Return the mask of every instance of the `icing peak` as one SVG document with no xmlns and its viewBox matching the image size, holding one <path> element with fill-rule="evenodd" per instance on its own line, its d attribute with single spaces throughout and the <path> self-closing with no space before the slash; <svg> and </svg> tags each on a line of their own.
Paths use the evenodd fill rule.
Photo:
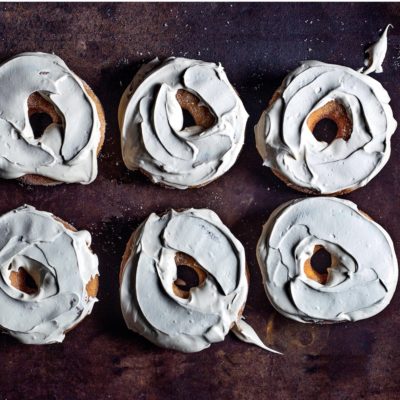
<svg viewBox="0 0 400 400">
<path fill-rule="evenodd" d="M 388 24 L 384 30 L 379 40 L 367 49 L 365 53 L 369 56 L 365 61 L 365 68 L 361 68 L 361 72 L 366 75 L 374 72 L 377 73 L 383 73 L 382 64 L 386 55 L 387 49 L 387 35 L 389 27 L 393 28 L 394 25 Z"/>
</svg>

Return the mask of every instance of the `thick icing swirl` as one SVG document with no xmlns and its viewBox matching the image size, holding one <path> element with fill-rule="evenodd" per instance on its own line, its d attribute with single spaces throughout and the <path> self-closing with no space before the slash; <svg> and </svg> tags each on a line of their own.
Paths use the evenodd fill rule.
<svg viewBox="0 0 400 400">
<path fill-rule="evenodd" d="M 307 61 L 287 76 L 278 90 L 279 96 L 263 113 L 255 129 L 257 148 L 266 165 L 276 171 L 293 185 L 323 194 L 332 194 L 364 186 L 383 168 L 390 156 L 390 139 L 397 126 L 389 103 L 391 98 L 380 83 L 372 78 L 346 67 L 314 61 Z M 343 139 L 335 139 L 330 144 L 318 141 L 308 127 L 307 120 L 312 113 L 332 101 L 337 102 L 344 107 L 352 123 L 352 132 L 347 141 Z"/>
<path fill-rule="evenodd" d="M 238 321 L 246 300 L 248 289 L 244 248 L 213 211 L 205 209 L 191 209 L 179 212 L 170 211 L 160 217 L 152 213 L 147 219 L 135 232 L 131 242 L 130 255 L 122 269 L 120 294 L 123 316 L 128 327 L 157 345 L 186 352 L 196 352 L 209 347 L 211 343 L 222 341 L 234 323 Z M 173 290 L 173 284 L 177 277 L 177 269 L 175 258 L 177 252 L 187 254 L 199 263 L 206 273 L 206 279 L 201 286 L 191 288 L 188 299 L 177 296 Z"/>
<path fill-rule="evenodd" d="M 222 66 L 212 63 L 182 58 L 170 58 L 161 63 L 157 59 L 141 68 L 122 97 L 119 109 L 119 121 L 121 136 L 123 160 L 128 169 L 133 170 L 139 169 L 149 175 L 154 182 L 180 189 L 204 185 L 217 178 L 230 169 L 236 160 L 244 142 L 245 127 L 248 116 L 240 99 L 229 82 Z M 182 110 L 176 97 L 177 93 L 181 89 L 194 94 L 212 112 L 215 122 L 208 130 L 197 125 L 183 129 L 184 120 Z"/>
<path fill-rule="evenodd" d="M 0 217 L 0 228 L 2 232 L 0 243 L 0 328 L 23 343 L 32 344 L 45 344 L 64 341 L 65 332 L 77 324 L 90 313 L 97 298 L 89 297 L 86 287 L 89 281 L 98 274 L 98 258 L 90 250 L 91 237 L 88 231 L 73 231 L 67 228 L 50 213 L 39 211 L 30 206 L 23 206 Z M 11 283 L 11 274 L 18 271 L 21 266 L 34 280 L 38 290 L 29 294 L 14 287 Z"/>
<path fill-rule="evenodd" d="M 66 65 L 60 58 L 52 54 L 42 53 L 22 53 L 0 65 L 0 85 L 5 96 L 0 96 L 0 177 L 7 179 L 19 178 L 27 174 L 36 174 L 58 181 L 70 183 L 77 182 L 86 184 L 92 182 L 97 177 L 97 150 L 100 140 L 100 122 L 94 102 L 87 93 L 82 82 Z M 55 107 L 62 120 L 62 124 L 52 123 L 47 127 L 40 138 L 35 138 L 28 118 L 28 99 L 31 94 L 37 92 Z"/>
<path fill-rule="evenodd" d="M 257 256 L 267 295 L 274 307 L 285 316 L 301 322 L 329 322 L 352 321 L 368 318 L 382 311 L 389 303 L 394 293 L 398 277 L 398 266 L 392 240 L 384 229 L 360 211 L 354 203 L 336 198 L 317 197 L 297 200 L 283 204 L 274 211 L 264 226 L 257 248 Z M 331 254 L 332 264 L 328 271 L 327 281 L 324 285 L 309 277 L 305 271 L 305 264 L 312 256 L 316 246 L 321 246 Z"/>
</svg>

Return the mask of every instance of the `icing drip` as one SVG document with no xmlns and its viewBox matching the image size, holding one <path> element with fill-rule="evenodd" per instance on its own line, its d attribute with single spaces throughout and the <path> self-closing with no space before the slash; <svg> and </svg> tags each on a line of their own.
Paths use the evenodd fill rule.
<svg viewBox="0 0 400 400">
<path fill-rule="evenodd" d="M 278 91 L 280 96 L 263 113 L 255 129 L 257 148 L 266 165 L 277 171 L 292 184 L 323 194 L 334 194 L 348 189 L 353 190 L 366 184 L 383 168 L 390 156 L 390 139 L 397 126 L 389 103 L 390 97 L 380 83 L 370 77 L 346 67 L 314 61 L 307 61 L 287 76 Z M 317 141 L 307 125 L 307 120 L 312 113 L 331 101 L 335 101 L 344 107 L 353 125 L 350 137 L 346 140 L 337 138 L 330 143 Z"/>
<path fill-rule="evenodd" d="M 222 66 L 217 64 L 181 58 L 170 58 L 161 63 L 157 59 L 141 68 L 122 97 L 119 109 L 119 121 L 121 136 L 123 159 L 128 169 L 133 170 L 140 169 L 150 176 L 154 182 L 181 189 L 196 186 L 204 185 L 217 178 L 230 169 L 236 160 L 244 142 L 245 127 L 248 116 L 239 97 L 229 82 Z M 177 91 L 181 89 L 197 96 L 203 105 L 207 106 L 215 118 L 214 124 L 208 130 L 197 125 L 183 129 L 183 115 L 182 110 L 176 98 Z"/>
<path fill-rule="evenodd" d="M 120 295 L 122 312 L 128 328 L 142 335 L 155 344 L 164 347 L 187 352 L 197 352 L 209 347 L 211 343 L 222 341 L 235 322 L 244 326 L 240 321 L 240 314 L 245 304 L 248 288 L 244 248 L 214 212 L 206 209 L 191 209 L 179 212 L 170 211 L 160 217 L 153 213 L 136 231 L 132 238 L 129 258 L 122 267 Z M 177 296 L 173 290 L 173 285 L 177 277 L 177 268 L 174 257 L 178 253 L 185 253 L 198 262 L 206 273 L 206 279 L 201 285 L 190 289 L 188 299 Z M 245 332 L 243 337 L 249 338 L 247 341 L 260 345 L 252 334 L 246 334 L 252 328 L 244 328 Z"/>
<path fill-rule="evenodd" d="M 388 24 L 382 34 L 379 40 L 367 49 L 366 53 L 368 57 L 365 62 L 365 68 L 361 68 L 360 72 L 367 75 L 374 72 L 377 73 L 383 73 L 382 64 L 386 55 L 387 49 L 387 35 L 389 27 L 393 28 L 394 25 Z"/>
<path fill-rule="evenodd" d="M 27 174 L 36 174 L 67 183 L 79 182 L 85 184 L 90 183 L 97 177 L 97 149 L 100 139 L 100 123 L 94 102 L 85 91 L 82 81 L 73 73 L 59 57 L 44 53 L 22 53 L 0 65 L 0 85 L 5 96 L 0 97 L 0 177 L 7 179 L 15 179 Z M 63 124 L 51 123 L 39 139 L 35 138 L 28 118 L 28 97 L 35 92 L 39 93 L 59 111 Z"/>
<path fill-rule="evenodd" d="M 241 319 L 233 326 L 232 331 L 239 339 L 247 343 L 256 345 L 268 351 L 278 354 L 282 355 L 283 353 L 266 346 L 261 340 L 253 328 L 242 319 Z"/>
<path fill-rule="evenodd" d="M 89 297 L 86 288 L 87 283 L 98 274 L 98 258 L 90 251 L 91 237 L 88 231 L 70 231 L 50 213 L 37 210 L 30 206 L 23 206 L 0 217 L 0 227 L 2 234 L 0 241 L 0 327 L 21 342 L 29 344 L 45 344 L 64 341 L 65 332 L 77 324 L 90 313 L 97 298 Z M 10 273 L 19 271 L 20 266 L 24 268 L 34 280 L 38 289 L 35 293 L 28 294 L 14 287 L 10 280 Z"/>
<path fill-rule="evenodd" d="M 257 247 L 257 256 L 267 296 L 275 308 L 286 317 L 302 322 L 329 322 L 352 321 L 368 318 L 382 311 L 389 303 L 394 293 L 398 277 L 398 265 L 391 238 L 383 228 L 360 212 L 355 204 L 349 201 L 333 198 L 318 197 L 296 200 L 282 205 L 274 211 L 265 225 Z M 316 246 L 322 246 L 331 254 L 332 264 L 328 271 L 328 278 L 325 286 L 308 277 L 304 270 L 304 265 L 311 257 Z"/>
</svg>

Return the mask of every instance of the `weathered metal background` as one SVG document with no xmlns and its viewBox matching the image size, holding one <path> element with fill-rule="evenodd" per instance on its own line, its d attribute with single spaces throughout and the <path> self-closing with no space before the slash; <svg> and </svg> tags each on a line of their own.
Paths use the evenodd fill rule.
<svg viewBox="0 0 400 400">
<path fill-rule="evenodd" d="M 366 321 L 330 326 L 305 325 L 290 321 L 276 314 L 265 296 L 255 256 L 255 247 L 263 223 L 274 208 L 283 202 L 303 195 L 287 188 L 263 166 L 254 146 L 253 127 L 282 78 L 303 59 L 313 59 L 355 67 L 362 67 L 365 46 L 378 38 L 378 30 L 390 22 L 396 27 L 389 34 L 389 47 L 383 74 L 376 76 L 389 91 L 395 116 L 400 120 L 400 6 L 396 4 L 237 4 L 4 4 L 0 5 L 0 60 L 24 51 L 55 52 L 92 87 L 104 105 L 107 122 L 106 142 L 100 158 L 98 179 L 89 186 L 74 185 L 51 188 L 23 186 L 15 181 L 0 181 L 0 214 L 25 203 L 52 212 L 81 229 L 87 229 L 93 234 L 93 247 L 99 257 L 101 275 L 99 300 L 92 315 L 68 335 L 63 344 L 40 347 L 22 346 L 3 334 L 0 338 L 0 399 L 175 399 L 187 397 L 195 399 L 307 398 L 330 399 L 398 399 L 400 387 L 400 297 L 398 292 L 389 307 L 379 315 Z M 208 207 L 215 210 L 245 246 L 251 275 L 250 293 L 245 315 L 266 342 L 283 350 L 284 356 L 274 355 L 240 342 L 229 334 L 225 341 L 200 353 L 188 355 L 159 349 L 126 329 L 120 314 L 117 279 L 120 260 L 126 243 L 133 229 L 152 211 L 161 212 L 171 207 Z M 155 186 L 140 174 L 128 172 L 122 163 L 117 118 L 117 107 L 122 92 L 141 63 L 156 57 L 182 56 L 222 62 L 231 81 L 239 92 L 250 115 L 245 146 L 235 166 L 222 178 L 202 189 L 185 191 L 168 190 Z M 400 135 L 398 131 L 394 136 L 392 157 L 382 172 L 367 186 L 347 196 L 387 229 L 399 251 L 400 241 Z"/>
</svg>

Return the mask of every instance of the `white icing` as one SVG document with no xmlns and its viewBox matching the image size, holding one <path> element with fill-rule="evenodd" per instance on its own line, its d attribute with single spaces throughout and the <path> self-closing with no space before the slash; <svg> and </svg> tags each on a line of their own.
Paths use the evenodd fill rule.
<svg viewBox="0 0 400 400">
<path fill-rule="evenodd" d="M 292 184 L 323 194 L 332 194 L 348 189 L 352 190 L 365 185 L 383 168 L 390 156 L 390 139 L 397 126 L 389 103 L 390 97 L 380 83 L 372 78 L 346 67 L 314 61 L 307 61 L 286 77 L 279 90 L 280 96 L 263 113 L 255 129 L 257 148 L 266 165 L 277 171 Z M 333 100 L 338 102 L 344 106 L 352 122 L 353 127 L 351 135 L 347 141 L 337 138 L 329 144 L 317 141 L 307 125 L 307 120 L 311 113 Z"/>
<path fill-rule="evenodd" d="M 90 313 L 97 299 L 88 296 L 86 285 L 94 276 L 99 275 L 97 256 L 90 251 L 91 235 L 86 231 L 70 231 L 50 213 L 36 210 L 33 206 L 23 206 L 0 217 L 0 229 L 2 233 L 0 240 L 0 329 L 26 344 L 45 344 L 63 341 L 66 331 L 77 324 Z M 35 281 L 38 291 L 32 294 L 22 292 L 11 285 L 10 274 L 18 271 L 20 267 L 24 268 Z"/>
<path fill-rule="evenodd" d="M 236 160 L 243 144 L 246 123 L 248 116 L 240 99 L 229 82 L 222 66 L 212 63 L 182 58 L 170 58 L 161 63 L 157 59 L 142 68 L 134 78 L 122 97 L 119 109 L 119 120 L 123 159 L 128 169 L 133 170 L 141 169 L 150 176 L 154 182 L 180 189 L 196 186 L 204 185 L 217 178 L 230 169 Z M 180 88 L 196 95 L 215 117 L 215 124 L 207 130 L 196 126 L 183 129 L 183 114 L 175 95 Z"/>
<path fill-rule="evenodd" d="M 66 65 L 58 56 L 44 53 L 22 53 L 0 65 L 0 84 L 3 94 L 0 98 L 0 177 L 7 179 L 15 179 L 27 174 L 36 174 L 66 183 L 79 182 L 85 184 L 90 183 L 97 177 L 97 148 L 100 141 L 100 123 L 95 104 L 86 92 L 82 82 Z M 28 96 L 37 91 L 59 111 L 63 124 L 50 124 L 39 139 L 34 138 L 28 115 Z"/>
<path fill-rule="evenodd" d="M 383 73 L 382 64 L 386 55 L 387 49 L 387 35 L 389 27 L 393 27 L 394 25 L 388 24 L 382 34 L 379 40 L 367 49 L 365 53 L 369 56 L 365 61 L 365 67 L 360 70 L 363 74 L 369 74 L 374 72 L 377 73 Z"/>
<path fill-rule="evenodd" d="M 360 212 L 354 203 L 336 198 L 317 197 L 297 200 L 283 204 L 274 211 L 265 225 L 257 247 L 257 256 L 268 298 L 278 311 L 289 318 L 302 322 L 329 322 L 352 321 L 368 318 L 382 311 L 389 303 L 394 293 L 398 278 L 398 266 L 392 240 L 383 228 Z M 311 258 L 316 245 L 321 245 L 330 253 L 333 260 L 332 267 L 328 269 L 328 278 L 325 286 L 308 277 L 304 271 L 304 262 Z"/>
<path fill-rule="evenodd" d="M 248 289 L 244 248 L 214 212 L 204 209 L 190 209 L 181 212 L 171 211 L 160 217 L 153 213 L 135 232 L 132 242 L 131 254 L 123 268 L 120 292 L 122 313 L 128 328 L 142 335 L 157 345 L 186 352 L 196 352 L 209 347 L 211 343 L 222 341 L 239 317 L 239 312 L 245 305 Z M 185 299 L 176 295 L 173 290 L 173 283 L 177 277 L 177 268 L 175 262 L 176 252 L 182 252 L 191 256 L 200 264 L 207 274 L 204 284 L 190 289 L 189 298 Z"/>
<path fill-rule="evenodd" d="M 278 354 L 284 354 L 267 346 L 263 343 L 253 328 L 242 319 L 240 319 L 231 329 L 234 334 L 241 340 L 247 343 L 256 345 L 265 350 Z"/>
</svg>

